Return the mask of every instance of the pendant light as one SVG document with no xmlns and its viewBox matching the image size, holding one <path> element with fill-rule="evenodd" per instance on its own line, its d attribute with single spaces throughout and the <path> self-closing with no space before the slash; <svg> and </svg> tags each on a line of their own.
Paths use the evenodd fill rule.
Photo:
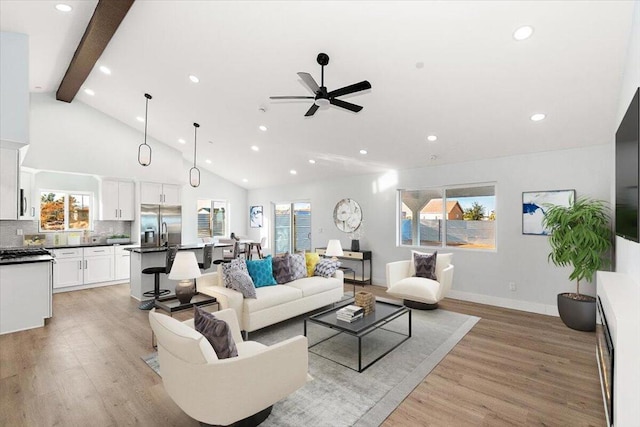
<svg viewBox="0 0 640 427">
<path fill-rule="evenodd" d="M 148 101 L 153 97 L 149 94 L 145 93 L 144 95 L 146 99 L 145 114 L 145 120 L 144 139 L 144 143 L 139 146 L 138 155 L 138 162 L 143 166 L 149 166 L 151 162 L 151 147 L 147 143 L 147 128 L 148 106 Z"/>
<path fill-rule="evenodd" d="M 198 187 L 200 184 L 200 172 L 196 165 L 197 143 L 197 129 L 201 126 L 197 123 L 193 123 L 194 129 L 194 164 L 189 173 L 189 182 L 192 187 Z"/>
</svg>

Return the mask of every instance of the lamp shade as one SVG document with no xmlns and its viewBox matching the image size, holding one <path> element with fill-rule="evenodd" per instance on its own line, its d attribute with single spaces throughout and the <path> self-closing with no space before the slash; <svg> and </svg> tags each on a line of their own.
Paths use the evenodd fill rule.
<svg viewBox="0 0 640 427">
<path fill-rule="evenodd" d="M 168 278 L 172 280 L 181 280 L 199 278 L 201 274 L 195 254 L 195 253 L 188 251 L 179 251 L 176 255 L 170 272 Z"/>
<path fill-rule="evenodd" d="M 339 240 L 335 239 L 336 240 L 329 240 L 326 250 L 325 255 L 331 257 L 343 256 L 344 254 Z"/>
</svg>

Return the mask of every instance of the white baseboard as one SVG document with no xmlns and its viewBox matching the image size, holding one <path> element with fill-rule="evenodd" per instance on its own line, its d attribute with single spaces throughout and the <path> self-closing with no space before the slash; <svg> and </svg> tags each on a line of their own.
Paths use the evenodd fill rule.
<svg viewBox="0 0 640 427">
<path fill-rule="evenodd" d="M 558 309 L 556 305 L 548 305 L 534 302 L 510 299 L 461 291 L 455 290 L 450 290 L 447 296 L 454 299 L 484 304 L 534 313 L 559 317 Z"/>
</svg>

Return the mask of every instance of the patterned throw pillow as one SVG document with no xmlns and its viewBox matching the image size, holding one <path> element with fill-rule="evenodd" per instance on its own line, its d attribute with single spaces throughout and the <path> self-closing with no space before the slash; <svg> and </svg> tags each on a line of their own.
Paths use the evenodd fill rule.
<svg viewBox="0 0 640 427">
<path fill-rule="evenodd" d="M 230 273 L 236 271 L 240 271 L 248 274 L 248 272 L 245 261 L 244 259 L 237 258 L 228 263 L 221 264 L 222 267 L 223 279 L 225 287 L 232 288 L 231 283 Z"/>
<path fill-rule="evenodd" d="M 256 288 L 264 286 L 277 285 L 277 283 L 273 276 L 272 263 L 272 256 L 268 254 L 264 259 L 258 260 L 246 260 L 246 267 L 253 281 Z"/>
<path fill-rule="evenodd" d="M 194 323 L 195 329 L 199 332 L 209 341 L 217 355 L 218 359 L 223 359 L 238 356 L 237 348 L 232 336 L 229 325 L 225 321 L 218 319 L 212 314 L 196 306 L 195 308 Z"/>
<path fill-rule="evenodd" d="M 307 277 L 307 270 L 305 256 L 304 254 L 300 254 L 296 254 L 288 255 L 290 266 L 291 280 L 295 280 Z"/>
<path fill-rule="evenodd" d="M 342 264 L 338 261 L 334 261 L 330 259 L 322 259 L 316 264 L 315 269 L 315 275 L 325 277 L 331 277 L 336 271 L 340 266 Z"/>
<path fill-rule="evenodd" d="M 429 255 L 422 255 L 414 253 L 415 277 L 419 277 L 437 280 L 435 273 L 436 262 L 437 256 L 437 250 L 433 254 Z"/>
<path fill-rule="evenodd" d="M 252 279 L 249 274 L 242 271 L 237 270 L 229 273 L 231 288 L 243 294 L 244 298 L 256 298 L 256 293 L 254 284 Z"/>
<path fill-rule="evenodd" d="M 315 269 L 316 265 L 319 261 L 319 254 L 317 253 L 307 253 L 309 252 L 305 253 L 305 259 L 307 272 L 307 276 L 310 277 L 314 276 Z"/>
<path fill-rule="evenodd" d="M 280 284 L 291 282 L 292 278 L 290 264 L 290 260 L 287 254 L 281 256 L 277 256 L 272 259 L 272 265 L 273 275 L 277 283 Z"/>
</svg>

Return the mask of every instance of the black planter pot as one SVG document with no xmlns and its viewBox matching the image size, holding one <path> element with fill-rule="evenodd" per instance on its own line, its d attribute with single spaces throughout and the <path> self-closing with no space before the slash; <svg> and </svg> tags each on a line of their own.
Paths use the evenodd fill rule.
<svg viewBox="0 0 640 427">
<path fill-rule="evenodd" d="M 589 299 L 581 300 L 571 298 L 568 293 L 557 294 L 557 303 L 560 316 L 565 325 L 570 328 L 581 331 L 594 331 L 596 326 L 596 302 L 595 298 L 588 296 L 583 296 Z"/>
<path fill-rule="evenodd" d="M 356 252 L 360 250 L 359 240 L 355 239 L 351 240 L 351 251 L 352 251 Z"/>
</svg>

